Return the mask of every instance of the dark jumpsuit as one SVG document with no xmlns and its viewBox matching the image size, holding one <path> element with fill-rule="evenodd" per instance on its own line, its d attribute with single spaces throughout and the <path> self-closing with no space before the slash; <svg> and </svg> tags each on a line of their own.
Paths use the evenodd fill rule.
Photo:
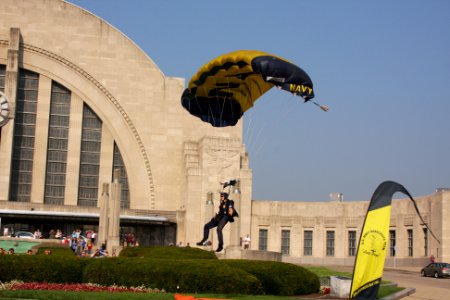
<svg viewBox="0 0 450 300">
<path fill-rule="evenodd" d="M 219 208 L 219 212 L 209 222 L 204 225 L 204 229 L 203 242 L 207 240 L 209 236 L 209 230 L 217 226 L 217 230 L 219 245 L 217 246 L 222 247 L 223 245 L 223 236 L 222 231 L 225 226 L 228 222 L 234 222 L 234 216 L 236 215 L 230 216 L 227 213 L 230 207 L 234 209 L 234 201 L 228 199 L 221 201 Z"/>
</svg>

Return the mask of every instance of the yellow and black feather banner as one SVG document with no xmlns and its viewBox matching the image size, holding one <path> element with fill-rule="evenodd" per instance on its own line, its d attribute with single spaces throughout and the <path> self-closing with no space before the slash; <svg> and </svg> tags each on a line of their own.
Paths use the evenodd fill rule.
<svg viewBox="0 0 450 300">
<path fill-rule="evenodd" d="M 371 300 L 376 298 L 381 281 L 384 267 L 390 222 L 392 196 L 397 192 L 400 192 L 408 196 L 411 200 L 422 222 L 428 229 L 434 238 L 436 238 L 421 216 L 415 201 L 406 189 L 401 185 L 392 181 L 385 181 L 378 186 L 374 193 L 370 202 L 361 234 L 356 258 L 354 267 L 353 276 L 350 292 L 350 299 Z"/>
</svg>

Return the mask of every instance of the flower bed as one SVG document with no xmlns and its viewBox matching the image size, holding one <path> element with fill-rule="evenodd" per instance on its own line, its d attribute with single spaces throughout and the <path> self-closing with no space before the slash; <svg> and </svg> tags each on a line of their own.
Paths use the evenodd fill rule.
<svg viewBox="0 0 450 300">
<path fill-rule="evenodd" d="M 14 290 L 12 291 L 21 290 L 48 290 L 71 291 L 98 292 L 128 292 L 151 293 L 165 293 L 165 291 L 163 290 L 148 288 L 144 286 L 134 287 L 128 287 L 112 285 L 113 286 L 104 286 L 97 284 L 87 283 L 69 284 L 49 283 L 45 283 L 31 282 L 27 283 L 19 281 L 12 281 L 8 283 L 0 283 L 0 290 Z"/>
</svg>

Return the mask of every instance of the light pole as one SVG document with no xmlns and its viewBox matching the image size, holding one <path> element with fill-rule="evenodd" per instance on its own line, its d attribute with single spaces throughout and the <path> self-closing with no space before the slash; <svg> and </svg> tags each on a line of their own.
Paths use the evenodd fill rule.
<svg viewBox="0 0 450 300">
<path fill-rule="evenodd" d="M 205 222 L 209 222 L 210 219 L 214 217 L 214 209 L 213 192 L 207 192 L 206 210 L 205 214 L 206 218 Z M 214 249 L 213 246 L 213 232 L 211 229 L 210 234 L 210 236 L 211 248 Z"/>
<path fill-rule="evenodd" d="M 231 245 L 234 246 L 240 247 L 240 221 L 240 217 L 234 219 L 234 222 L 233 227 L 234 227 Z M 235 205 L 234 205 L 237 212 L 240 213 L 241 203 L 241 201 L 240 180 L 237 180 L 233 190 L 233 192 L 235 199 Z"/>
</svg>

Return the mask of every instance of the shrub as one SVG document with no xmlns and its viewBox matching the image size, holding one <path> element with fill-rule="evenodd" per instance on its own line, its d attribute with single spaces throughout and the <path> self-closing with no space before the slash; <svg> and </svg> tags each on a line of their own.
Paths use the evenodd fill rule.
<svg viewBox="0 0 450 300">
<path fill-rule="evenodd" d="M 306 269 L 300 266 L 292 264 L 279 262 L 265 261 L 232 260 L 231 260 L 225 260 L 221 262 L 226 265 L 244 270 L 259 279 L 262 284 L 265 294 L 276 295 L 300 295 L 318 292 L 320 288 L 320 284 L 318 276 Z"/>
<path fill-rule="evenodd" d="M 124 249 L 120 252 L 120 257 L 137 257 L 149 259 L 170 259 L 174 260 L 197 259 L 217 259 L 214 253 L 210 251 L 206 251 L 201 249 L 188 247 L 171 247 L 153 246 L 151 247 L 128 247 Z"/>
<path fill-rule="evenodd" d="M 85 282 L 91 282 L 106 285 L 136 286 L 140 285 L 144 285 L 148 287 L 164 289 L 169 292 L 196 293 L 222 293 L 259 294 L 263 293 L 261 284 L 256 277 L 242 270 L 233 268 L 224 264 L 220 264 L 217 260 L 180 260 L 129 258 L 124 259 L 120 258 L 114 258 L 110 259 L 95 259 L 85 269 L 83 277 Z"/>
<path fill-rule="evenodd" d="M 21 280 L 25 282 L 76 283 L 95 283 L 108 286 L 117 285 L 130 287 L 143 285 L 149 288 L 165 289 L 170 292 L 193 293 L 242 294 L 297 295 L 318 292 L 320 285 L 318 276 L 303 267 L 287 263 L 264 261 L 230 260 L 217 260 L 214 254 L 200 249 L 169 247 L 128 248 L 121 253 L 121 257 L 109 258 L 79 258 L 74 256 L 70 249 L 59 248 L 51 248 L 54 254 L 61 250 L 61 255 L 0 255 L 0 282 L 7 282 L 13 280 Z M 195 257 L 195 259 L 186 259 L 186 257 Z M 44 246 L 40 251 L 49 248 Z M 154 257 L 166 257 L 165 259 Z"/>
<path fill-rule="evenodd" d="M 13 280 L 21 280 L 27 282 L 43 282 L 66 283 L 78 283 L 82 281 L 83 268 L 85 267 L 87 260 L 79 259 L 72 257 L 45 256 L 11 255 L 2 255 L 0 258 L 0 282 L 7 282 Z"/>
<path fill-rule="evenodd" d="M 52 256 L 67 257 L 74 257 L 75 255 L 68 245 L 64 244 L 53 244 L 47 245 L 43 244 L 39 244 L 39 246 L 36 246 L 32 248 L 36 250 L 36 255 L 45 255 L 45 250 L 50 250 Z"/>
</svg>

